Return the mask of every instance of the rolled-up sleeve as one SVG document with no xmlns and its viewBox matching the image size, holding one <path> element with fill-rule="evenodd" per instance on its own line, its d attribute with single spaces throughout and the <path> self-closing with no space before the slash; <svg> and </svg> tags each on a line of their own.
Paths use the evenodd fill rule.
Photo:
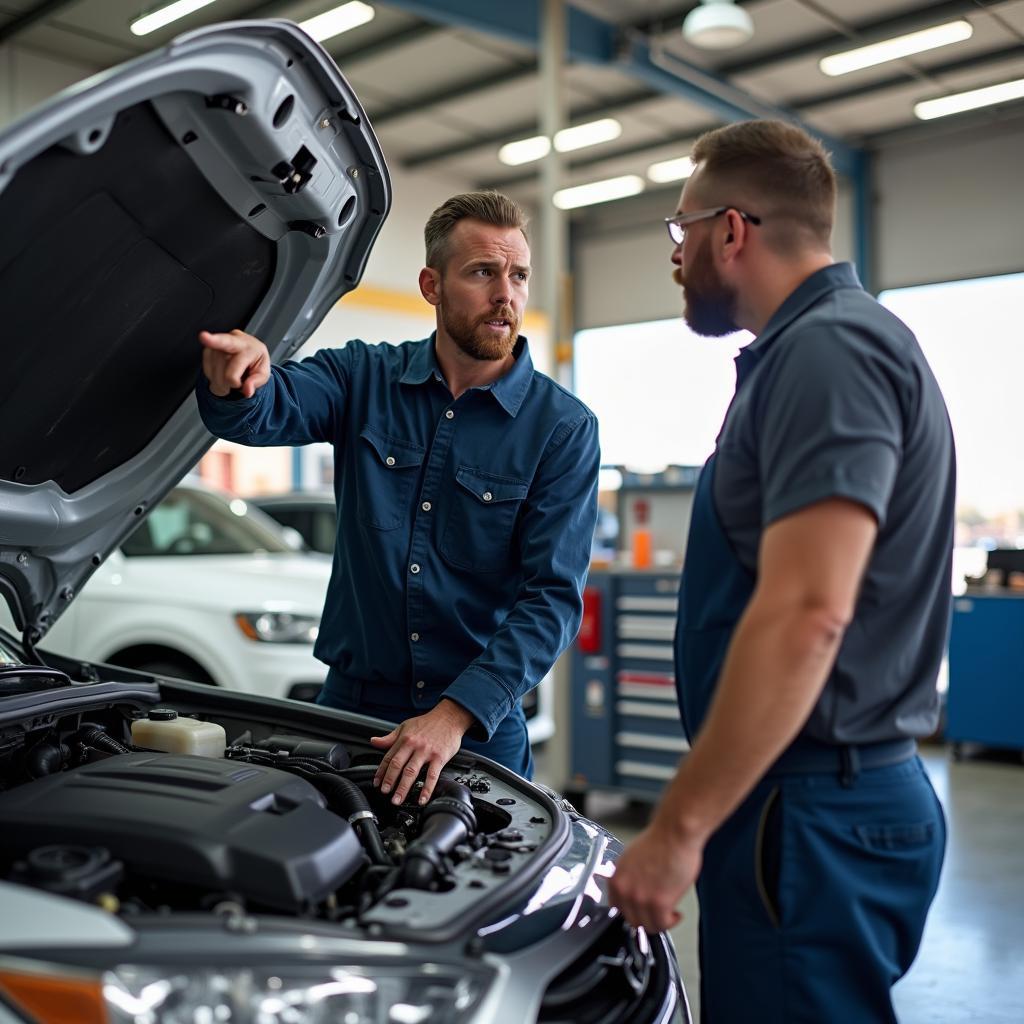
<svg viewBox="0 0 1024 1024">
<path fill-rule="evenodd" d="M 597 490 L 600 455 L 597 423 L 592 413 L 586 412 L 560 429 L 545 452 L 524 504 L 518 529 L 522 583 L 515 604 L 480 655 L 442 693 L 470 711 L 478 721 L 471 734 L 488 740 L 519 699 L 536 686 L 577 634 L 582 616 L 582 591 L 587 575 L 597 511 Z"/>
</svg>

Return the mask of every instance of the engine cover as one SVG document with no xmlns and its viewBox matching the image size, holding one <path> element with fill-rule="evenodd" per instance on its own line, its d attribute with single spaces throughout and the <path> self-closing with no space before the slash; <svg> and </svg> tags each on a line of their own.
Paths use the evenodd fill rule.
<svg viewBox="0 0 1024 1024">
<path fill-rule="evenodd" d="M 135 753 L 113 756 L 80 768 L 39 779 L 0 795 L 0 827 L 4 854 L 22 855 L 36 847 L 57 843 L 104 846 L 133 873 L 161 880 L 235 892 L 268 907 L 294 911 L 309 901 L 318 901 L 351 878 L 363 863 L 363 849 L 350 824 L 324 807 L 324 799 L 310 783 L 275 769 L 218 759 L 169 754 Z"/>
</svg>

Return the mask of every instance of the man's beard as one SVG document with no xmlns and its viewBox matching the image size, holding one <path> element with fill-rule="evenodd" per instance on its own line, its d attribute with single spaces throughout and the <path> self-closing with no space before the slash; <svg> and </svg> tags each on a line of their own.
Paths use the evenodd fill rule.
<svg viewBox="0 0 1024 1024">
<path fill-rule="evenodd" d="M 445 307 L 443 302 L 440 308 L 442 323 L 447 333 L 461 351 L 472 358 L 482 361 L 499 361 L 508 357 L 514 349 L 519 333 L 520 321 L 511 308 L 498 309 L 483 317 L 474 319 L 459 314 Z M 495 334 L 486 328 L 486 322 L 502 318 L 509 324 L 505 334 Z"/>
<path fill-rule="evenodd" d="M 691 329 L 700 336 L 721 337 L 735 332 L 740 329 L 736 321 L 737 296 L 735 290 L 724 284 L 714 268 L 709 239 L 705 239 L 697 253 L 685 280 L 680 266 L 673 270 L 673 279 L 683 287 L 685 301 L 684 318 Z"/>
</svg>

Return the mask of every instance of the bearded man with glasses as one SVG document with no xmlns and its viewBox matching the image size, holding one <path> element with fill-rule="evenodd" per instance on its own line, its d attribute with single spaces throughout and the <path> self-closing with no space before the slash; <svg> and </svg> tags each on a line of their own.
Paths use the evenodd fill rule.
<svg viewBox="0 0 1024 1024">
<path fill-rule="evenodd" d="M 948 631 L 956 463 L 948 414 L 934 377 L 911 331 L 863 290 L 851 265 L 833 262 L 830 245 L 837 185 L 822 145 L 792 124 L 758 120 L 717 129 L 698 140 L 676 215 L 667 219 L 675 281 L 683 287 L 686 322 L 700 335 L 723 336 L 744 328 L 756 336 L 737 358 L 737 389 L 695 496 L 680 594 L 675 659 L 681 717 L 691 746 L 645 832 L 626 850 L 610 883 L 612 898 L 632 924 L 663 931 L 680 920 L 676 906 L 695 879 L 700 907 L 701 1007 L 705 1022 L 895 1022 L 890 990 L 915 958 L 944 857 L 945 825 L 941 808 L 916 753 L 916 739 L 934 732 L 940 710 L 935 686 Z"/>
</svg>

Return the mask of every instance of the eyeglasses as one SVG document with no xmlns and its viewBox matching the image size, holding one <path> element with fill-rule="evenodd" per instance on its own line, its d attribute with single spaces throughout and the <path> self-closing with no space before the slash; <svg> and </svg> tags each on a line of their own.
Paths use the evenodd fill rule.
<svg viewBox="0 0 1024 1024">
<path fill-rule="evenodd" d="M 735 209 L 742 219 L 752 224 L 761 225 L 761 218 L 730 206 L 701 210 L 664 219 L 671 240 L 676 245 L 682 245 L 685 239 L 686 231 L 691 224 L 701 221 L 715 218 L 731 209 Z"/>
</svg>

